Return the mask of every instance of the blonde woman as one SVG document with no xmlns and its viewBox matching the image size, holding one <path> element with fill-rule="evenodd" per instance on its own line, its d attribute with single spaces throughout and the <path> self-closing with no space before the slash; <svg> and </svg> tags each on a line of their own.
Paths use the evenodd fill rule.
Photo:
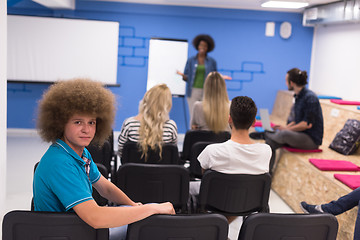
<svg viewBox="0 0 360 240">
<path fill-rule="evenodd" d="M 126 119 L 123 124 L 118 140 L 118 155 L 121 157 L 124 144 L 128 141 L 138 142 L 141 149 L 146 158 L 147 152 L 150 148 L 154 150 L 159 148 L 161 153 L 163 143 L 177 143 L 177 126 L 175 122 L 169 119 L 169 115 L 172 105 L 172 96 L 169 88 L 164 83 L 153 87 L 146 92 L 139 105 L 139 115 Z"/>
<path fill-rule="evenodd" d="M 204 93 L 203 100 L 195 102 L 191 121 L 191 128 L 194 130 L 209 130 L 217 133 L 221 131 L 230 131 L 228 123 L 230 102 L 228 96 L 225 82 L 222 76 L 217 72 L 210 72 L 205 80 L 204 89 Z"/>
</svg>

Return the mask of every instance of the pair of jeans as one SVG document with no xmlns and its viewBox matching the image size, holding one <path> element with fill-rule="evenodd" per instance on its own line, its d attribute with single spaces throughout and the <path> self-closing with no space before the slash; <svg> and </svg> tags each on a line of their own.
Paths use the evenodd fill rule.
<svg viewBox="0 0 360 240">
<path fill-rule="evenodd" d="M 127 231 L 128 225 L 124 225 L 122 226 L 113 228 L 109 228 L 109 240 L 125 240 L 126 238 Z"/>
<path fill-rule="evenodd" d="M 322 204 L 321 207 L 323 211 L 331 214 L 336 215 L 343 213 L 351 209 L 356 206 L 360 207 L 360 188 L 357 188 L 348 194 L 341 197 L 337 200 L 331 201 L 332 202 L 326 204 Z M 360 212 L 358 209 L 357 218 L 355 224 L 354 240 L 359 240 L 360 238 Z"/>
<path fill-rule="evenodd" d="M 122 226 L 111 228 L 109 228 L 109 240 L 125 240 L 126 238 L 128 225 L 124 225 Z M 129 205 L 120 205 L 116 207 L 132 207 Z"/>
</svg>

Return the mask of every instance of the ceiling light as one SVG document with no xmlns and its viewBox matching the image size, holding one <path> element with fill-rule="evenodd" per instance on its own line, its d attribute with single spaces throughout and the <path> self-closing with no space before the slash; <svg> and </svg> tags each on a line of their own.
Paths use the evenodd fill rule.
<svg viewBox="0 0 360 240">
<path fill-rule="evenodd" d="M 289 8 L 296 9 L 305 7 L 309 5 L 307 2 L 298 2 L 280 1 L 275 1 L 269 0 L 271 1 L 267 1 L 261 4 L 262 7 L 275 8 Z"/>
</svg>

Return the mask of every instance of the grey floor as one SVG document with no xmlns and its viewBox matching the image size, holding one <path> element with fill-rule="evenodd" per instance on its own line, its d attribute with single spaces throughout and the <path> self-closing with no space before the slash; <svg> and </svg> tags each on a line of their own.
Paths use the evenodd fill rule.
<svg viewBox="0 0 360 240">
<path fill-rule="evenodd" d="M 32 190 L 33 168 L 36 162 L 38 162 L 47 149 L 49 145 L 48 143 L 44 143 L 34 131 L 30 130 L 29 131 L 9 129 L 7 137 L 7 186 L 6 211 L 17 210 L 29 210 L 32 196 Z M 271 191 L 269 203 L 270 207 L 270 212 L 283 213 L 292 213 L 292 210 L 275 192 Z M 242 220 L 241 218 L 237 218 L 234 222 L 230 224 L 229 231 L 229 238 L 233 240 L 237 239 Z M 182 149 L 183 135 L 179 135 L 179 149 Z M 115 138 L 118 134 L 115 131 Z"/>
</svg>

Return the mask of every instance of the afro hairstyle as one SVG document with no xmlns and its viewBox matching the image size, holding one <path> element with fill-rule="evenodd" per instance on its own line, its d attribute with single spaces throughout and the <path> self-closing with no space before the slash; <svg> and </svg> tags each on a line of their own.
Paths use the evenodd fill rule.
<svg viewBox="0 0 360 240">
<path fill-rule="evenodd" d="M 207 52 L 211 52 L 215 47 L 215 43 L 213 39 L 210 35 L 204 34 L 199 34 L 201 35 L 197 35 L 193 40 L 192 43 L 196 50 L 198 50 L 198 47 L 201 41 L 205 41 L 208 45 L 208 49 Z"/>
<path fill-rule="evenodd" d="M 93 141 L 97 145 L 101 146 L 110 135 L 111 133 L 115 115 L 115 97 L 111 91 L 104 88 L 100 82 L 93 81 L 89 79 L 71 79 L 73 80 L 59 81 L 49 87 L 44 93 L 41 100 L 39 101 L 38 110 L 37 127 L 40 137 L 47 142 L 53 142 L 63 137 L 65 125 L 74 114 L 86 114 L 96 116 L 96 132 Z"/>
</svg>

